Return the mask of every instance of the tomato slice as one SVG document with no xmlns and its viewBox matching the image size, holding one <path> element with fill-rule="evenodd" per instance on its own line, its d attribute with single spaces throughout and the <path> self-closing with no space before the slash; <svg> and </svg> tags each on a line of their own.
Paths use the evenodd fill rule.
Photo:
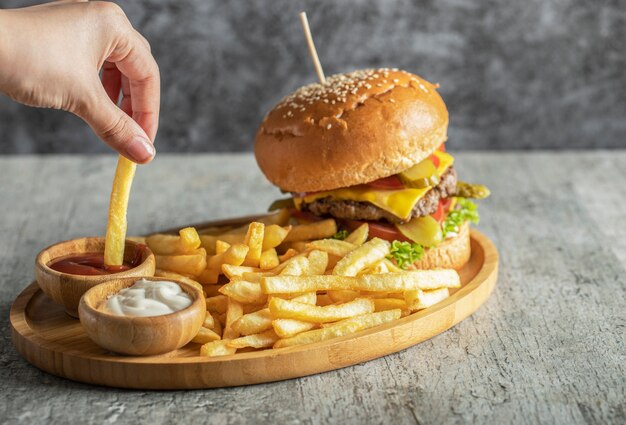
<svg viewBox="0 0 626 425">
<path fill-rule="evenodd" d="M 412 242 L 411 240 L 405 237 L 394 225 L 385 223 L 368 221 L 348 220 L 344 220 L 345 226 L 352 230 L 357 228 L 364 223 L 368 223 L 369 229 L 368 238 L 377 237 L 391 242 L 395 240 Z"/>
<path fill-rule="evenodd" d="M 434 164 L 435 168 L 438 168 L 440 164 L 440 159 L 434 154 L 429 157 L 430 161 Z"/>
<path fill-rule="evenodd" d="M 438 148 L 439 151 L 446 152 L 446 150 L 445 143 L 442 143 Z"/>
<path fill-rule="evenodd" d="M 395 175 L 383 178 L 367 183 L 366 185 L 375 189 L 386 190 L 402 189 L 404 186 L 400 179 Z"/>
<path fill-rule="evenodd" d="M 444 213 L 447 213 L 450 209 L 450 207 L 452 203 L 452 198 L 444 198 L 439 200 L 440 204 L 443 208 Z"/>
<path fill-rule="evenodd" d="M 446 213 L 442 201 L 440 201 L 437 208 L 436 212 L 431 215 L 438 223 L 440 223 L 445 219 Z"/>
</svg>

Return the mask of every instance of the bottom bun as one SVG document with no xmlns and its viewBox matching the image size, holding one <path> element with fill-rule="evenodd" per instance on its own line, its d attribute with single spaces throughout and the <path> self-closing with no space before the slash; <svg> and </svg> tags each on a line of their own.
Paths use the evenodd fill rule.
<svg viewBox="0 0 626 425">
<path fill-rule="evenodd" d="M 413 265 L 418 269 L 447 269 L 452 268 L 456 270 L 461 268 L 466 264 L 470 257 L 471 252 L 470 241 L 469 222 L 462 225 L 458 236 L 445 241 L 433 248 L 426 249 L 422 258 Z"/>
</svg>

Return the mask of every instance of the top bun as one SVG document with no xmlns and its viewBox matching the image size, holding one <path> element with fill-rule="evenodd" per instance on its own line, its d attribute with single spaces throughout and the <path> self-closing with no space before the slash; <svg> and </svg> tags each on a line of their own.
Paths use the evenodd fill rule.
<svg viewBox="0 0 626 425">
<path fill-rule="evenodd" d="M 329 190 L 366 183 L 404 171 L 429 156 L 447 137 L 448 115 L 446 107 L 435 86 L 416 75 L 395 69 L 369 69 L 328 77 L 325 84 L 311 84 L 300 88 L 283 99 L 265 118 L 256 134 L 255 155 L 261 169 L 270 181 L 285 191 L 306 192 Z"/>
</svg>

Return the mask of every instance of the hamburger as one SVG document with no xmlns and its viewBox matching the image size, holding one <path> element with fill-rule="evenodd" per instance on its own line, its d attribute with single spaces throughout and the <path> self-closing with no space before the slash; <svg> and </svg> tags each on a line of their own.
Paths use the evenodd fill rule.
<svg viewBox="0 0 626 425">
<path fill-rule="evenodd" d="M 468 198 L 482 198 L 490 194 L 486 187 L 459 182 L 454 165 L 454 157 L 446 151 L 448 111 L 435 85 L 414 74 L 396 69 L 363 70 L 330 76 L 324 84 L 311 84 L 298 89 L 284 98 L 266 115 L 256 135 L 254 152 L 259 166 L 269 181 L 292 196 L 274 203 L 270 209 L 291 208 L 293 217 L 309 221 L 324 217 L 335 217 L 341 230 L 334 236 L 339 239 L 363 223 L 368 223 L 370 237 L 379 237 L 392 242 L 392 261 L 401 268 L 461 268 L 470 258 L 469 222 L 478 223 L 479 218 L 475 204 Z"/>
</svg>

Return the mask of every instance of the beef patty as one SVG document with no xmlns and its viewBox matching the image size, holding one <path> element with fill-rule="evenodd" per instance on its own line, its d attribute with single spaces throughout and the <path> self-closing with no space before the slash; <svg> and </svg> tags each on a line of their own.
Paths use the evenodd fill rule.
<svg viewBox="0 0 626 425">
<path fill-rule="evenodd" d="M 402 223 L 408 221 L 400 218 L 368 202 L 363 202 L 347 200 L 335 200 L 330 197 L 326 197 L 314 201 L 310 203 L 303 203 L 300 208 L 304 211 L 308 211 L 319 216 L 329 215 L 341 219 L 364 220 L 372 221 L 385 220 L 392 223 Z M 442 176 L 439 184 L 426 193 L 423 198 L 419 200 L 412 210 L 410 218 L 430 215 L 437 211 L 438 205 L 440 199 L 452 196 L 456 193 L 457 177 L 456 172 L 452 166 Z"/>
</svg>

